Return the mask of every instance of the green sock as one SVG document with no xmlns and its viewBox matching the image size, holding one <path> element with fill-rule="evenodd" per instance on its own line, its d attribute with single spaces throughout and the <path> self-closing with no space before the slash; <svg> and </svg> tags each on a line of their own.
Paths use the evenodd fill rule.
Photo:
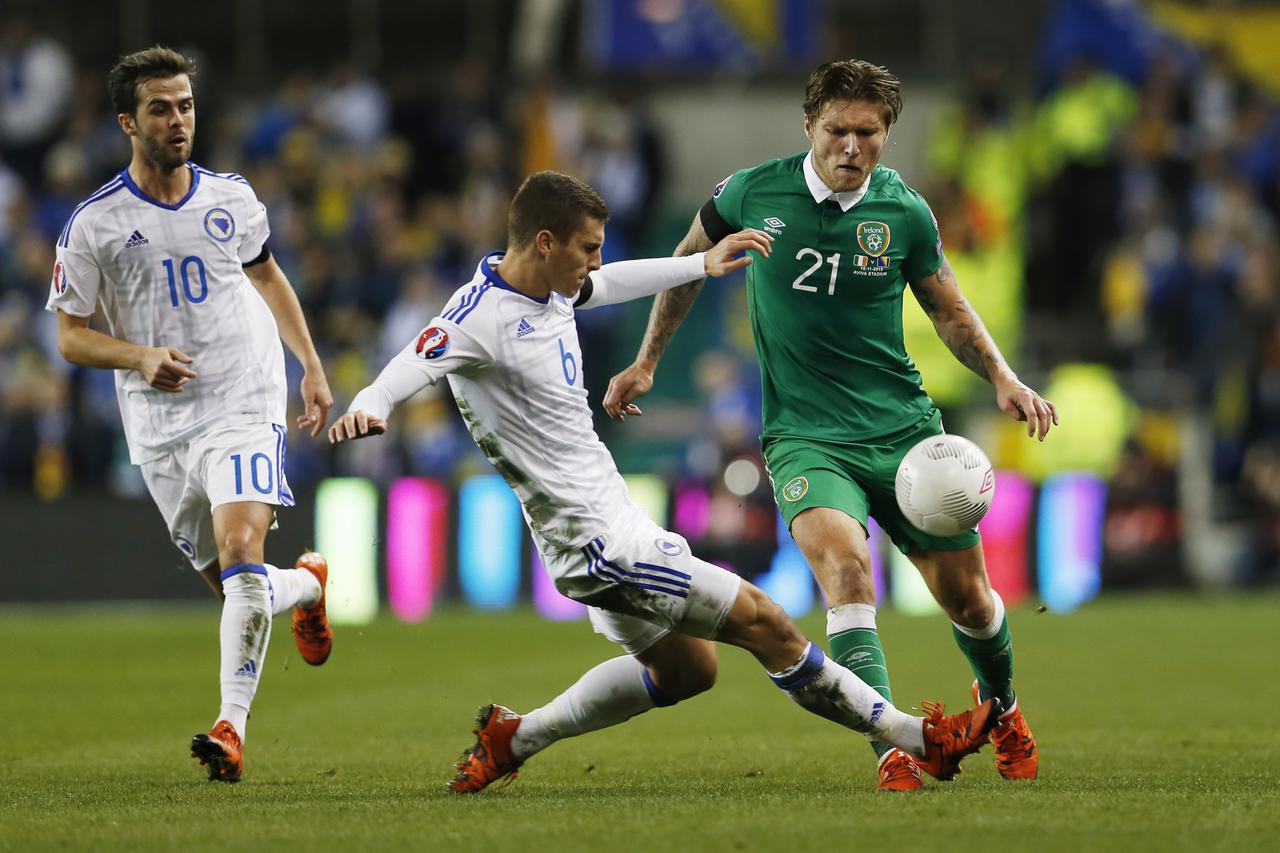
<svg viewBox="0 0 1280 853">
<path fill-rule="evenodd" d="M 888 701 L 893 702 L 885 657 L 876 628 L 854 628 L 828 636 L 831 656 L 836 662 L 852 672 L 869 685 Z M 871 745 L 878 758 L 895 747 L 873 740 Z"/>
<path fill-rule="evenodd" d="M 953 624 L 953 634 L 957 644 L 968 659 L 979 684 L 979 696 L 984 700 L 993 696 L 1000 699 L 1007 711 L 1016 699 L 1012 684 L 1013 670 L 1013 653 L 1011 636 L 1006 615 L 1001 621 L 999 629 L 991 638 L 981 639 L 969 636 Z"/>
</svg>

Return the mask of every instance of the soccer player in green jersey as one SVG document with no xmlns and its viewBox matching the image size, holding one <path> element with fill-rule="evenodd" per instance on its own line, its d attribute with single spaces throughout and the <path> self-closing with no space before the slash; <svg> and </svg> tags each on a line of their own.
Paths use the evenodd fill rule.
<svg viewBox="0 0 1280 853">
<path fill-rule="evenodd" d="M 763 451 L 781 511 L 826 597 L 831 655 L 891 700 L 885 656 L 876 630 L 874 589 L 866 526 L 871 515 L 918 569 L 953 624 L 953 634 L 976 676 L 975 694 L 1000 697 L 1008 712 L 992 735 L 999 770 L 1005 778 L 1034 779 L 1038 768 L 1036 744 L 1013 691 L 1012 643 L 1003 603 L 988 581 L 978 531 L 945 538 L 928 536 L 908 523 L 895 504 L 894 479 L 899 461 L 915 443 L 942 432 L 941 418 L 903 344 L 903 292 L 908 286 L 956 358 L 994 386 L 997 406 L 1042 440 L 1059 418 L 1055 406 L 1019 380 L 961 291 L 943 253 L 937 223 L 924 199 L 878 159 L 902 105 L 900 81 L 887 70 L 861 60 L 824 63 L 809 77 L 804 104 L 804 130 L 812 150 L 736 172 L 719 184 L 676 251 L 677 256 L 705 250 L 730 232 L 752 226 L 774 235 L 772 254 L 748 267 L 748 307 L 761 370 L 763 406 Z M 603 406 L 615 420 L 642 413 L 633 401 L 650 390 L 661 354 L 701 288 L 701 281 L 658 294 L 636 362 L 612 379 Z M 920 770 L 906 753 L 876 742 L 880 790 L 912 790 L 922 787 Z"/>
</svg>

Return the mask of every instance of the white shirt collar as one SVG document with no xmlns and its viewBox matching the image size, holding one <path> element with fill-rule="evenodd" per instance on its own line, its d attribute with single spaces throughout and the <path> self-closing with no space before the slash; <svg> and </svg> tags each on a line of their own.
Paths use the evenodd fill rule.
<svg viewBox="0 0 1280 853">
<path fill-rule="evenodd" d="M 871 176 L 856 190 L 840 192 L 834 192 L 824 183 L 817 173 L 813 165 L 813 154 L 811 149 L 803 161 L 803 171 L 807 186 L 815 201 L 820 204 L 829 198 L 834 197 L 841 207 L 842 211 L 846 212 L 859 202 L 865 195 L 868 189 Z"/>
</svg>

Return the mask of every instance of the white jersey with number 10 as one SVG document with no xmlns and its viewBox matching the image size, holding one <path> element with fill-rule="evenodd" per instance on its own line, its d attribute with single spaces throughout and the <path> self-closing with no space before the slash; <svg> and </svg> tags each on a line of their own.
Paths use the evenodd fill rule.
<svg viewBox="0 0 1280 853">
<path fill-rule="evenodd" d="M 91 316 L 100 304 L 110 335 L 137 345 L 174 347 L 191 356 L 197 377 L 176 394 L 151 389 L 138 370 L 115 370 L 116 387 L 132 461 L 137 464 L 156 458 L 178 444 L 220 426 L 265 422 L 284 424 L 287 392 L 282 348 L 273 314 L 244 273 L 243 265 L 261 258 L 269 232 L 266 210 L 240 175 L 214 173 L 190 163 L 191 191 L 174 205 L 162 203 L 144 194 L 124 170 L 76 208 L 59 238 L 48 309 L 80 317 Z"/>
</svg>

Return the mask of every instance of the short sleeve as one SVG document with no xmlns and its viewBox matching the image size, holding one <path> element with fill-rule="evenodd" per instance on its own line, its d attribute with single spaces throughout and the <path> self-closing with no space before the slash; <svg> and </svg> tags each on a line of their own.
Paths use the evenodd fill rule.
<svg viewBox="0 0 1280 853">
<path fill-rule="evenodd" d="M 77 317 L 87 317 L 92 315 L 96 309 L 102 281 L 102 274 L 93 252 L 86 217 L 80 216 L 73 219 L 68 228 L 65 238 L 59 241 L 56 247 L 56 256 L 46 309 L 52 312 L 61 311 Z"/>
<path fill-rule="evenodd" d="M 250 187 L 247 202 L 249 214 L 244 229 L 244 235 L 239 246 L 238 256 L 242 264 L 247 264 L 259 258 L 270 234 L 267 212 L 265 206 L 258 199 Z"/>
<path fill-rule="evenodd" d="M 910 241 L 903 264 L 904 277 L 909 284 L 935 274 L 941 266 L 943 255 L 942 243 L 937 222 L 928 204 L 919 194 L 912 191 L 904 200 L 905 213 L 910 231 L 909 237 Z"/>
</svg>

